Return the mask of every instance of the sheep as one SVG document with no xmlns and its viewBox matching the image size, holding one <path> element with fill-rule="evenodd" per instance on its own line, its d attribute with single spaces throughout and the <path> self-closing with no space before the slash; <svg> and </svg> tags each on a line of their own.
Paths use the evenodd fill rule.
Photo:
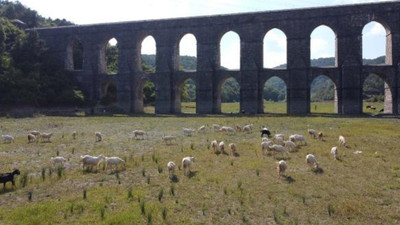
<svg viewBox="0 0 400 225">
<path fill-rule="evenodd" d="M 201 133 L 205 133 L 206 131 L 206 127 L 207 126 L 203 125 L 202 126 L 198 128 L 198 132 Z"/>
<path fill-rule="evenodd" d="M 282 138 L 280 139 L 285 140 L 285 135 L 283 134 L 275 134 L 273 139 Z"/>
<path fill-rule="evenodd" d="M 124 169 L 126 168 L 125 161 L 122 159 L 118 157 L 105 157 L 106 164 L 106 168 L 107 170 L 110 166 L 110 168 L 114 165 L 116 170 L 118 170 L 118 165 L 122 164 Z"/>
<path fill-rule="evenodd" d="M 318 139 L 324 141 L 324 134 L 321 130 L 319 133 L 318 131 Z"/>
<path fill-rule="evenodd" d="M 172 144 L 172 140 L 175 140 L 176 138 L 176 136 L 169 135 L 167 136 L 163 136 L 162 138 L 165 142 L 167 144 Z"/>
<path fill-rule="evenodd" d="M 2 135 L 3 141 L 3 143 L 13 143 L 11 142 L 15 143 L 14 137 L 11 135 Z"/>
<path fill-rule="evenodd" d="M 47 139 L 47 142 L 50 142 L 50 138 L 52 137 L 53 133 L 41 133 L 40 135 L 41 139 Z"/>
<path fill-rule="evenodd" d="M 133 130 L 132 133 L 133 134 L 135 139 L 138 139 L 138 137 L 141 137 L 141 139 L 144 139 L 144 136 L 148 137 L 147 136 L 147 132 L 146 132 L 142 130 Z"/>
<path fill-rule="evenodd" d="M 190 136 L 196 131 L 194 129 L 188 128 L 182 128 L 184 135 Z"/>
<path fill-rule="evenodd" d="M 14 169 L 11 173 L 1 173 L 0 176 L 0 183 L 3 183 L 3 190 L 5 190 L 5 187 L 7 182 L 11 182 L 13 187 L 15 186 L 14 177 L 14 175 L 20 175 L 20 171 L 18 169 Z"/>
<path fill-rule="evenodd" d="M 301 144 L 307 145 L 306 140 L 302 135 L 297 134 L 291 135 L 290 135 L 289 138 L 290 141 L 297 143 L 297 142 L 301 142 Z"/>
<path fill-rule="evenodd" d="M 269 138 L 271 134 L 268 128 L 265 127 L 261 129 L 261 137 L 264 137 L 262 136 L 267 135 Z"/>
<path fill-rule="evenodd" d="M 345 146 L 346 145 L 346 141 L 344 137 L 345 136 L 340 135 L 338 141 L 340 146 Z"/>
<path fill-rule="evenodd" d="M 253 125 L 251 124 L 247 125 L 246 124 L 243 128 L 243 132 L 251 133 L 252 131 L 252 129 Z"/>
<path fill-rule="evenodd" d="M 284 145 L 284 141 L 282 137 L 279 136 L 275 138 L 274 136 L 274 143 L 281 145 Z"/>
<path fill-rule="evenodd" d="M 65 166 L 65 162 L 68 160 L 63 157 L 51 157 L 50 161 L 52 166 L 55 166 L 53 165 L 61 163 L 64 168 Z"/>
<path fill-rule="evenodd" d="M 215 154 L 216 152 L 218 147 L 218 143 L 217 140 L 213 140 L 211 143 L 211 147 L 213 150 Z"/>
<path fill-rule="evenodd" d="M 175 175 L 176 165 L 173 161 L 171 161 L 167 163 L 168 173 L 169 171 L 169 175 L 171 178 L 171 173 L 173 177 Z"/>
<path fill-rule="evenodd" d="M 265 151 L 269 149 L 270 145 L 271 147 L 273 143 L 270 141 L 263 141 L 261 144 L 261 146 L 263 154 L 265 154 Z"/>
<path fill-rule="evenodd" d="M 269 141 L 269 139 L 265 137 L 263 137 L 262 139 L 262 143 L 263 142 Z"/>
<path fill-rule="evenodd" d="M 189 170 L 189 175 L 191 172 L 191 165 L 194 161 L 195 163 L 195 157 L 188 156 L 190 157 L 184 157 L 182 160 L 182 167 L 184 171 L 184 175 L 188 174 L 187 173 L 187 170 Z"/>
<path fill-rule="evenodd" d="M 277 166 L 278 174 L 278 178 L 281 178 L 279 177 L 284 176 L 284 174 L 287 168 L 287 164 L 284 160 L 280 160 L 277 164 L 278 164 Z"/>
<path fill-rule="evenodd" d="M 241 126 L 237 125 L 235 127 L 237 132 L 238 131 L 242 131 L 243 128 Z"/>
<path fill-rule="evenodd" d="M 317 137 L 317 133 L 316 130 L 312 129 L 308 129 L 308 133 L 311 137 L 316 138 Z"/>
<path fill-rule="evenodd" d="M 74 131 L 72 133 L 72 137 L 75 141 L 77 134 L 77 133 L 78 132 Z"/>
<path fill-rule="evenodd" d="M 105 156 L 101 154 L 97 157 L 88 155 L 80 156 L 80 157 L 83 163 L 83 169 L 87 168 L 89 166 L 96 166 L 96 171 L 102 159 L 105 159 Z"/>
<path fill-rule="evenodd" d="M 338 158 L 338 150 L 336 146 L 335 146 L 331 148 L 331 153 L 334 159 L 337 160 Z"/>
<path fill-rule="evenodd" d="M 27 138 L 28 136 L 28 143 L 31 143 L 37 141 L 36 136 L 32 134 L 28 134 Z"/>
<path fill-rule="evenodd" d="M 32 130 L 31 132 L 30 130 L 30 134 L 31 134 L 35 136 L 40 136 L 41 133 L 40 132 L 36 130 Z"/>
<path fill-rule="evenodd" d="M 222 132 L 233 133 L 235 131 L 232 127 L 224 126 L 223 126 L 218 130 Z"/>
<path fill-rule="evenodd" d="M 230 143 L 229 145 L 230 151 L 230 155 L 236 156 L 235 155 L 237 154 L 236 150 L 237 152 L 237 145 L 234 143 Z"/>
<path fill-rule="evenodd" d="M 316 159 L 316 157 L 312 154 L 307 154 L 306 157 L 306 163 L 311 167 L 315 167 L 313 168 L 317 169 L 319 168 L 319 164 Z"/>
<path fill-rule="evenodd" d="M 278 145 L 274 144 L 275 145 L 269 146 L 269 149 L 273 151 L 280 152 L 283 154 L 289 155 L 289 152 L 285 150 L 285 149 L 282 145 Z"/>
<path fill-rule="evenodd" d="M 95 132 L 95 142 L 99 142 L 102 141 L 103 137 L 101 133 L 102 132 L 97 132 L 99 131 Z"/>
<path fill-rule="evenodd" d="M 285 148 L 289 150 L 290 151 L 292 151 L 296 146 L 296 144 L 294 142 L 290 141 L 284 141 L 284 144 Z"/>
<path fill-rule="evenodd" d="M 221 152 L 222 153 L 228 155 L 226 151 L 225 150 L 225 145 L 224 141 L 221 141 L 219 144 L 219 148 Z"/>
<path fill-rule="evenodd" d="M 221 127 L 220 125 L 216 124 L 212 124 L 213 130 L 215 131 L 219 131 Z"/>
</svg>

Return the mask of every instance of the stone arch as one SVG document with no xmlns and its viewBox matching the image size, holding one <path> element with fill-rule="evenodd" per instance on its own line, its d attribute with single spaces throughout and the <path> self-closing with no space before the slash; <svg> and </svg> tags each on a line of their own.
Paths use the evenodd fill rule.
<svg viewBox="0 0 400 225">
<path fill-rule="evenodd" d="M 320 73 L 313 77 L 309 84 L 310 90 L 309 88 L 310 94 L 310 113 L 338 113 L 338 90 L 337 85 L 335 81 L 329 74 Z M 323 87 L 316 91 L 316 85 Z"/>
<path fill-rule="evenodd" d="M 174 112 L 177 113 L 196 113 L 196 90 L 197 84 L 194 78 L 192 77 L 186 76 L 180 80 L 179 81 L 174 89 L 175 94 L 174 95 Z M 193 91 L 193 90 L 190 90 L 194 87 L 194 94 L 192 101 L 188 101 L 186 101 L 191 103 L 187 104 L 186 103 L 185 109 L 182 110 L 182 103 L 184 99 L 182 99 L 183 95 L 182 94 L 184 90 L 186 84 L 187 85 L 186 87 L 191 91 Z M 190 93 L 188 93 L 189 97 L 188 95 L 189 99 L 190 100 Z M 188 87 L 191 86 L 193 86 L 192 87 Z"/>
<path fill-rule="evenodd" d="M 179 38 L 179 42 L 178 46 L 179 50 L 178 52 L 179 56 L 177 59 L 178 70 L 189 72 L 196 72 L 197 70 L 197 40 L 194 34 L 190 33 L 186 33 Z M 194 65 L 190 64 L 186 66 L 190 66 L 190 68 L 184 68 L 183 65 L 183 60 L 186 60 L 185 59 L 190 62 L 195 61 Z M 192 57 L 193 59 L 182 58 L 184 57 Z M 192 45 L 194 45 L 194 49 L 193 47 Z"/>
<path fill-rule="evenodd" d="M 141 71 L 149 74 L 150 73 L 155 73 L 156 71 L 157 45 L 156 41 L 153 35 L 147 35 L 143 37 L 143 38 L 140 42 L 140 69 Z M 153 60 L 151 55 L 154 55 L 154 60 Z M 145 65 L 149 66 L 151 67 L 146 67 Z"/>
<path fill-rule="evenodd" d="M 383 64 L 392 65 L 392 54 L 391 56 L 392 48 L 392 37 L 391 31 L 388 25 L 380 20 L 372 20 L 364 25 L 362 31 L 362 59 L 374 59 L 384 55 L 382 62 L 372 62 L 367 60 L 363 62 L 364 65 L 368 64 L 369 65 Z M 373 53 L 368 50 L 367 46 L 372 46 L 370 45 L 374 45 L 374 51 L 378 53 Z"/>
<path fill-rule="evenodd" d="M 76 38 L 75 38 L 71 40 L 67 46 L 65 68 L 68 70 L 83 70 L 83 59 L 84 61 L 83 52 L 84 51 L 83 44 Z"/>
<path fill-rule="evenodd" d="M 267 31 L 264 36 L 263 43 L 263 68 L 274 68 L 281 65 L 284 67 L 280 68 L 281 69 L 286 69 L 287 67 L 287 37 L 285 33 L 280 29 L 276 28 L 274 28 Z M 274 58 L 276 62 L 274 62 L 270 59 Z M 273 53 L 275 54 L 271 54 L 271 52 Z"/>
<path fill-rule="evenodd" d="M 154 80 L 146 76 L 142 76 L 141 78 L 137 79 L 136 84 L 133 89 L 135 93 L 134 94 L 135 98 L 134 103 L 134 110 L 135 112 L 144 113 L 154 113 L 155 111 L 154 109 L 156 97 L 155 90 L 156 89 Z"/>
<path fill-rule="evenodd" d="M 394 99 L 393 101 L 394 96 L 393 95 L 394 91 L 393 86 L 385 73 L 375 72 L 370 72 L 372 73 L 367 73 L 363 74 L 362 83 L 363 106 L 363 112 L 371 112 L 371 110 L 366 110 L 366 106 L 369 105 L 374 105 L 374 103 L 372 102 L 367 102 L 368 99 L 376 98 L 378 100 L 382 100 L 382 99 L 378 99 L 381 98 L 372 95 L 383 96 L 383 104 L 384 105 L 376 109 L 376 113 L 380 112 L 381 109 L 383 109 L 383 113 L 392 114 L 393 112 L 393 107 Z M 367 93 L 369 92 L 366 88 L 366 81 L 369 79 L 375 79 L 376 80 L 371 83 L 375 85 L 374 89 L 381 89 L 377 91 L 380 93 L 372 93 L 374 92 Z"/>
<path fill-rule="evenodd" d="M 104 74 L 113 75 L 118 73 L 119 55 L 120 50 L 119 49 L 118 45 L 118 41 L 116 37 L 107 36 L 102 43 L 100 47 L 100 60 L 99 64 L 100 68 L 100 72 Z M 113 44 L 109 43 L 113 41 Z"/>
<path fill-rule="evenodd" d="M 266 79 L 263 83 L 263 89 L 262 93 L 263 111 L 265 113 L 287 113 L 287 84 L 284 79 L 283 80 L 281 76 L 274 75 Z M 272 101 L 273 103 L 274 107 L 268 108 L 268 105 L 272 105 Z M 282 89 L 284 90 L 282 94 Z"/>
<path fill-rule="evenodd" d="M 216 89 L 216 109 L 217 113 L 238 113 L 240 110 L 240 103 L 241 105 L 240 98 L 240 81 L 236 78 L 232 76 L 223 76 L 219 81 L 217 84 Z M 235 91 L 232 93 L 228 93 L 228 95 L 233 95 L 234 100 L 231 102 L 226 102 L 228 101 L 226 100 L 230 98 L 230 96 L 225 96 L 225 100 L 222 95 L 223 95 L 222 89 L 224 85 L 228 85 L 229 83 L 235 87 L 230 90 Z M 223 103 L 228 106 L 228 107 L 223 107 L 222 104 Z M 238 105 L 234 103 L 239 103 L 239 105 Z M 231 107 L 229 107 L 230 104 Z"/>
<path fill-rule="evenodd" d="M 240 70 L 240 64 L 241 50 L 240 52 L 241 44 L 241 39 L 238 33 L 234 31 L 230 30 L 222 34 L 219 43 L 219 44 L 220 66 L 225 68 L 229 70 Z"/>
<path fill-rule="evenodd" d="M 310 60 L 311 66 L 315 66 L 313 63 L 313 59 L 324 58 L 329 58 L 333 57 L 334 61 L 325 60 L 325 65 L 320 67 L 333 66 L 337 67 L 338 63 L 337 60 L 337 32 L 328 25 L 320 24 L 314 28 L 310 34 Z"/>
<path fill-rule="evenodd" d="M 104 106 L 114 106 L 117 102 L 118 101 L 117 96 L 117 86 L 115 82 L 108 80 L 106 80 L 102 82 L 100 89 L 100 104 Z"/>
</svg>

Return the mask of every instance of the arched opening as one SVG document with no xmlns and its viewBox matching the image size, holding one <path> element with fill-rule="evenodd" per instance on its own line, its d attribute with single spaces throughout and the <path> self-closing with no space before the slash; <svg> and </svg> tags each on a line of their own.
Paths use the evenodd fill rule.
<svg viewBox="0 0 400 225">
<path fill-rule="evenodd" d="M 365 25 L 362 32 L 362 44 L 363 64 L 366 65 L 392 64 L 388 62 L 387 51 L 388 44 L 387 39 L 390 40 L 390 36 L 386 37 L 387 33 L 383 25 L 374 21 Z"/>
<path fill-rule="evenodd" d="M 155 112 L 155 101 L 156 97 L 155 88 L 155 84 L 151 81 L 147 79 L 143 79 L 136 90 L 137 92 L 136 97 L 137 95 L 136 105 L 135 107 L 137 112 L 142 112 L 152 114 L 156 113 Z"/>
<path fill-rule="evenodd" d="M 314 78 L 310 86 L 310 113 L 338 113 L 337 91 L 336 86 L 332 79 L 324 75 L 320 75 Z"/>
<path fill-rule="evenodd" d="M 264 55 L 263 60 L 264 68 L 286 69 L 287 65 L 287 39 L 286 35 L 280 30 L 275 28 L 269 31 L 268 31 L 264 38 L 263 43 L 264 41 L 263 48 Z"/>
<path fill-rule="evenodd" d="M 148 73 L 155 73 L 156 69 L 156 44 L 155 40 L 152 36 L 148 36 L 142 41 L 141 46 L 141 68 L 143 72 Z"/>
<path fill-rule="evenodd" d="M 103 83 L 102 88 L 100 101 L 100 105 L 109 107 L 110 106 L 114 106 L 117 102 L 117 86 L 112 82 L 108 81 Z"/>
<path fill-rule="evenodd" d="M 238 34 L 232 31 L 228 31 L 230 32 L 225 33 L 221 39 L 220 44 L 220 66 L 225 69 L 232 70 L 240 70 L 240 38 Z"/>
<path fill-rule="evenodd" d="M 336 36 L 332 29 L 325 25 L 321 25 L 314 29 L 310 36 L 311 40 L 310 56 L 311 58 L 310 62 L 312 67 L 324 67 L 337 66 L 336 51 Z"/>
<path fill-rule="evenodd" d="M 117 74 L 118 72 L 118 61 L 119 55 L 118 42 L 115 38 L 111 38 L 107 43 L 106 45 L 105 52 L 106 66 L 106 70 L 107 74 Z"/>
<path fill-rule="evenodd" d="M 273 76 L 266 81 L 264 85 L 263 92 L 263 105 L 264 113 L 279 113 L 286 114 L 287 112 L 287 87 L 285 82 L 280 78 L 276 76 Z"/>
<path fill-rule="evenodd" d="M 197 42 L 195 36 L 192 34 L 185 34 L 180 41 L 179 46 L 179 71 L 195 72 L 197 68 Z"/>
<path fill-rule="evenodd" d="M 66 69 L 71 70 L 82 70 L 83 68 L 83 47 L 82 43 L 75 39 L 73 40 L 72 40 L 68 46 L 67 51 L 67 56 Z"/>
<path fill-rule="evenodd" d="M 191 78 L 187 79 L 180 85 L 178 93 L 176 97 L 179 102 L 178 103 L 180 106 L 180 112 L 185 113 L 195 114 L 196 112 L 196 85 L 195 83 Z"/>
<path fill-rule="evenodd" d="M 371 74 L 364 80 L 363 87 L 363 112 L 369 114 L 386 113 L 390 114 L 393 113 L 392 104 L 392 93 L 389 84 L 381 77 L 375 74 Z"/>
<path fill-rule="evenodd" d="M 216 100 L 220 103 L 220 108 L 222 113 L 239 113 L 240 109 L 240 86 L 236 79 L 232 77 L 231 77 L 222 81 L 219 85 L 218 95 L 219 97 L 220 98 Z"/>
</svg>

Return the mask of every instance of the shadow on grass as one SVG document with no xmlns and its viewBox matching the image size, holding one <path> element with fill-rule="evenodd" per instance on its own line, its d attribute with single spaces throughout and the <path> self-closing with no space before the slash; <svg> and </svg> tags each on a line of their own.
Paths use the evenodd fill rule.
<svg viewBox="0 0 400 225">
<path fill-rule="evenodd" d="M 10 188 L 12 189 L 1 189 L 0 194 L 1 195 L 13 192 L 17 189 L 14 187 Z"/>
<path fill-rule="evenodd" d="M 172 175 L 174 176 L 170 177 L 171 182 L 176 183 L 180 182 L 179 181 L 179 179 L 176 175 Z"/>
<path fill-rule="evenodd" d="M 320 167 L 316 168 L 312 170 L 314 174 L 323 174 L 324 172 L 325 171 L 321 168 Z"/>
<path fill-rule="evenodd" d="M 188 175 L 187 174 L 188 178 L 193 178 L 191 177 L 197 176 L 195 175 L 199 172 L 197 171 L 190 171 Z"/>
<path fill-rule="evenodd" d="M 291 183 L 295 182 L 296 180 L 290 176 L 286 176 L 286 174 L 284 177 L 286 182 Z"/>
</svg>

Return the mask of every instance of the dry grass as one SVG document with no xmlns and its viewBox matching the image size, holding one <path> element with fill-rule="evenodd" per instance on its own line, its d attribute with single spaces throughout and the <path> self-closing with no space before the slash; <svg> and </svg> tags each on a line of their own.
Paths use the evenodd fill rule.
<svg viewBox="0 0 400 225">
<path fill-rule="evenodd" d="M 400 137 L 398 119 L 302 117 L 228 117 L 220 116 L 186 117 L 163 116 L 157 117 L 137 117 L 115 116 L 111 117 L 43 117 L 19 119 L 0 118 L 2 134 L 8 133 L 16 136 L 16 143 L 0 145 L 0 171 L 7 172 L 18 166 L 22 173 L 17 179 L 17 186 L 13 191 L 9 183 L 6 191 L 0 192 L 0 224 L 7 224 L 177 224 L 399 224 L 399 210 L 400 170 L 398 141 Z M 265 124 L 274 133 L 292 134 L 297 133 L 305 135 L 307 128 L 325 131 L 326 138 L 324 142 L 307 137 L 308 144 L 301 147 L 286 158 L 288 165 L 285 179 L 277 179 L 276 163 L 282 156 L 278 154 L 271 156 L 261 155 L 259 131 L 251 134 L 236 133 L 232 135 L 211 132 L 210 126 L 207 133 L 184 137 L 181 127 L 197 128 L 204 124 L 214 123 L 233 126 L 253 123 L 256 131 Z M 127 169 L 119 171 L 104 171 L 102 164 L 96 173 L 82 170 L 79 158 L 82 154 L 117 156 L 127 160 Z M 176 171 L 176 180 L 168 179 L 167 162 L 172 160 L 179 165 L 182 158 L 191 155 L 196 157 L 191 176 L 185 177 L 182 170 Z M 208 144 L 214 139 L 237 143 L 240 157 L 213 154 Z M 27 143 L 26 133 L 34 129 L 55 134 L 50 143 Z M 49 175 L 50 158 L 58 154 L 69 159 L 64 170 L 58 172 L 55 167 Z M 324 173 L 313 173 L 304 161 L 307 153 L 315 153 Z M 339 148 L 339 160 L 333 160 L 329 149 L 336 144 L 338 135 L 346 136 L 348 146 Z M 149 132 L 149 138 L 144 140 L 130 140 L 130 132 L 135 129 L 142 129 Z M 179 136 L 178 140 L 172 145 L 167 145 L 161 140 L 162 134 Z M 94 131 L 101 131 L 105 140 L 95 143 Z M 78 131 L 78 139 L 72 140 L 72 130 Z M 353 151 L 363 151 L 357 156 Z"/>
</svg>

